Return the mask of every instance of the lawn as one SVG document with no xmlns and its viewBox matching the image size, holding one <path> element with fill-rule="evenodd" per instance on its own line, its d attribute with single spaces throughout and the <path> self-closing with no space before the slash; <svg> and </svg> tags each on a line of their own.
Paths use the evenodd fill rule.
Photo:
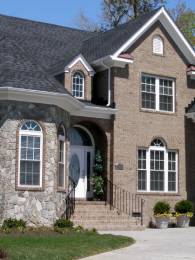
<svg viewBox="0 0 195 260">
<path fill-rule="evenodd" d="M 78 233 L 74 232 L 67 234 L 60 234 L 52 232 L 54 233 L 42 234 L 4 234 L 0 235 L 0 248 L 6 251 L 8 255 L 8 259 L 13 260 L 20 259 L 24 260 L 26 259 L 30 260 L 34 259 L 45 260 L 45 259 L 50 260 L 65 260 L 78 259 L 103 252 L 109 251 L 120 248 L 129 246 L 135 242 L 132 238 L 122 236 L 104 235 L 96 234 L 98 233 L 88 232 Z"/>
</svg>

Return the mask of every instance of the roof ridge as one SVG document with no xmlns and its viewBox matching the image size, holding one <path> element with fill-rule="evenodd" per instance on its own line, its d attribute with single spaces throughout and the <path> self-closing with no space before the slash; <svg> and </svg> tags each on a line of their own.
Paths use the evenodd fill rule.
<svg viewBox="0 0 195 260">
<path fill-rule="evenodd" d="M 153 12 L 154 14 L 156 13 L 162 8 L 164 8 L 164 6 L 160 6 L 162 7 L 159 7 L 153 10 L 152 11 L 139 16 L 137 18 L 131 19 L 128 21 L 117 26 L 117 27 L 109 29 L 109 30 L 104 31 L 96 32 L 96 35 L 88 38 L 88 39 L 83 40 L 83 44 L 89 40 L 97 37 L 100 35 L 104 35 L 113 31 L 117 31 L 121 29 L 121 27 L 124 27 L 135 22 L 139 22 L 139 20 L 143 19 L 148 16 L 150 16 Z"/>
<path fill-rule="evenodd" d="M 70 27 L 56 24 L 46 22 L 38 21 L 26 18 L 13 16 L 9 15 L 1 14 L 0 12 L 0 17 L 10 18 L 12 19 L 16 19 L 22 21 L 31 22 L 39 24 L 52 26 L 64 29 L 67 29 L 81 32 L 86 33 L 94 33 L 86 30 L 84 30 L 77 28 Z"/>
</svg>

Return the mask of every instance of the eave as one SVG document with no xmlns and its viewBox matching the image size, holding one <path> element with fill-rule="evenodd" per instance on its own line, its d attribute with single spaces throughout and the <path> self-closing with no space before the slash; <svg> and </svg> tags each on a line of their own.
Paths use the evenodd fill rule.
<svg viewBox="0 0 195 260">
<path fill-rule="evenodd" d="M 116 114 L 117 110 L 118 109 L 114 109 L 105 107 L 89 106 L 81 102 L 75 98 L 68 94 L 64 94 L 52 92 L 41 91 L 33 90 L 21 89 L 10 87 L 1 87 L 0 90 L 0 100 L 20 101 L 21 102 L 35 103 L 53 105 L 57 106 L 66 111 L 70 113 L 70 115 L 75 116 L 89 117 L 94 118 L 111 119 L 112 115 Z"/>
</svg>

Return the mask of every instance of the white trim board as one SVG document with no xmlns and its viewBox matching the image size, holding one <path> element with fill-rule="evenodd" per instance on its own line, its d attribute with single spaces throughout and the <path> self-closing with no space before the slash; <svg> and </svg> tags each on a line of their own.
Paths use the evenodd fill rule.
<svg viewBox="0 0 195 260">
<path fill-rule="evenodd" d="M 42 91 L 25 89 L 21 89 L 9 87 L 1 87 L 0 90 L 0 100 L 8 100 L 24 102 L 44 104 L 53 105 L 57 106 L 70 113 L 71 114 L 69 115 L 95 118 L 110 119 L 112 115 L 117 114 L 115 113 L 119 110 L 105 107 L 103 107 L 86 105 L 75 98 L 68 94 L 63 94 L 59 93 Z"/>
<path fill-rule="evenodd" d="M 92 77 L 95 73 L 95 72 L 93 68 L 91 66 L 86 60 L 81 53 L 80 55 L 76 56 L 65 68 L 65 72 L 69 72 L 72 67 L 79 62 L 81 62 L 86 69 L 90 74 Z"/>
<path fill-rule="evenodd" d="M 159 20 L 160 21 L 176 44 L 187 59 L 188 60 L 190 64 L 195 64 L 195 52 L 191 46 L 183 35 L 178 28 L 164 7 L 162 7 L 147 23 L 143 26 L 127 41 L 113 54 L 113 57 L 117 58 L 122 52 L 124 52 L 138 40 L 155 22 Z"/>
</svg>

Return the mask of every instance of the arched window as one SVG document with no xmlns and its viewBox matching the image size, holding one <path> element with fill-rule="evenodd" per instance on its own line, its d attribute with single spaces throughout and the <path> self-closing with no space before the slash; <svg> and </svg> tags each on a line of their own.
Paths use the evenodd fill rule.
<svg viewBox="0 0 195 260">
<path fill-rule="evenodd" d="M 86 130 L 83 129 L 79 127 L 73 127 L 75 128 L 71 128 L 68 133 L 69 139 L 71 145 L 84 146 L 93 146 L 91 137 L 90 136 L 86 131 Z"/>
<path fill-rule="evenodd" d="M 162 36 L 157 35 L 155 37 L 154 35 L 153 42 L 153 52 L 154 54 L 163 55 L 164 51 L 164 47 L 163 40 L 161 37 Z"/>
<path fill-rule="evenodd" d="M 73 76 L 73 78 L 72 93 L 74 97 L 84 99 L 84 75 L 80 72 L 76 72 Z"/>
<path fill-rule="evenodd" d="M 19 163 L 18 182 L 18 186 L 22 186 L 27 187 L 25 186 L 34 187 L 42 187 L 42 165 L 43 143 L 43 135 L 42 130 L 38 123 L 34 121 L 30 120 L 23 123 L 19 131 Z"/>
<path fill-rule="evenodd" d="M 176 151 L 172 150 L 168 150 L 162 140 L 160 139 L 154 139 L 149 147 L 144 149 L 138 149 L 138 191 L 157 192 L 177 192 L 177 188 L 178 184 L 177 182 L 178 178 L 178 155 Z"/>
<path fill-rule="evenodd" d="M 159 139 L 155 139 L 151 142 L 151 146 L 160 147 L 164 147 L 164 143 Z"/>
<path fill-rule="evenodd" d="M 58 181 L 57 179 L 58 187 L 61 188 L 65 189 L 65 130 L 63 126 L 64 125 L 60 125 L 58 129 L 58 162 Z"/>
</svg>

